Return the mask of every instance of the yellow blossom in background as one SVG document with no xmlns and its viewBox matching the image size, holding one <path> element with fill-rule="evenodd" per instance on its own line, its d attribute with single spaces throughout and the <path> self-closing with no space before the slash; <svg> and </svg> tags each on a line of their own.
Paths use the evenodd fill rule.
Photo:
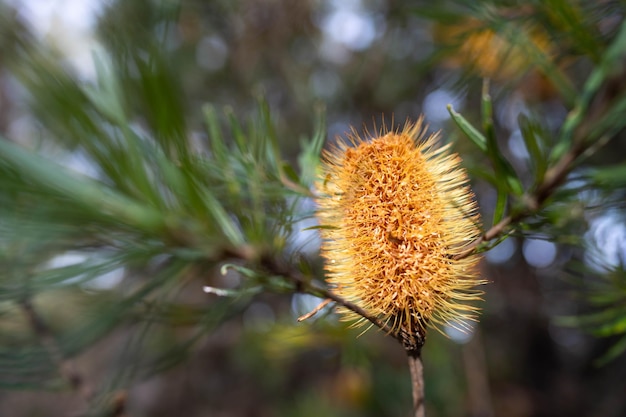
<svg viewBox="0 0 626 417">
<path fill-rule="evenodd" d="M 540 27 L 521 26 L 517 27 L 524 37 L 511 39 L 506 37 L 474 18 L 468 18 L 453 25 L 439 25 L 434 28 L 434 38 L 442 45 L 453 47 L 453 51 L 445 62 L 448 66 L 465 68 L 471 70 L 481 77 L 485 77 L 500 81 L 507 81 L 524 76 L 535 76 L 533 54 L 540 54 L 550 59 L 553 47 L 547 35 Z"/>
<path fill-rule="evenodd" d="M 476 277 L 477 256 L 454 259 L 471 242 L 479 236 L 478 216 L 472 192 L 467 185 L 468 179 L 458 155 L 450 153 L 448 147 L 436 148 L 437 135 L 425 137 L 425 128 L 420 119 L 416 124 L 407 124 L 402 131 L 388 132 L 369 141 L 363 140 L 355 132 L 325 153 L 321 176 L 318 184 L 317 215 L 322 228 L 322 255 L 325 259 L 329 283 L 337 294 L 361 307 L 389 324 L 394 332 L 423 333 L 428 324 L 446 324 L 457 325 L 464 320 L 473 318 L 476 308 L 467 302 L 478 299 L 481 293 L 473 288 L 483 282 Z M 346 318 L 364 323 L 364 319 L 342 308 Z"/>
</svg>

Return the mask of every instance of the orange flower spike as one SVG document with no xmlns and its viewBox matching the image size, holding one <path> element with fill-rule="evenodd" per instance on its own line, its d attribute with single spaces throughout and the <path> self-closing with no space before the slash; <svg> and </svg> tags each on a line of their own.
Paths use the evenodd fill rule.
<svg viewBox="0 0 626 417">
<path fill-rule="evenodd" d="M 438 136 L 432 135 L 424 139 L 426 131 L 421 119 L 415 124 L 407 124 L 401 132 L 390 132 L 366 142 L 353 131 L 347 141 L 339 141 L 333 149 L 325 151 L 321 177 L 317 185 L 318 216 L 323 241 L 321 253 L 325 259 L 329 282 L 337 294 L 361 307 L 390 325 L 393 332 L 424 335 L 427 324 L 462 326 L 463 320 L 474 319 L 477 308 L 466 303 L 480 298 L 481 292 L 473 288 L 485 282 L 476 277 L 477 255 L 454 260 L 480 233 L 477 209 L 465 171 L 460 168 L 460 156 L 450 153 L 448 147 L 435 148 Z M 345 309 L 341 309 L 347 319 L 356 319 L 358 324 L 364 324 L 364 319 Z"/>
</svg>

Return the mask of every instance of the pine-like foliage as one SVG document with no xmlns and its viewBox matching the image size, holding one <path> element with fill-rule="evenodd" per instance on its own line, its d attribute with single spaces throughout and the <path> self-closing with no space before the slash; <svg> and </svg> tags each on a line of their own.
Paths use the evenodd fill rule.
<svg viewBox="0 0 626 417">
<path fill-rule="evenodd" d="M 584 236 L 586 223 L 607 212 L 623 223 L 626 171 L 622 157 L 610 154 L 626 125 L 626 84 L 623 79 L 626 56 L 626 9 L 621 2 L 460 0 L 417 6 L 407 1 L 389 8 L 389 17 L 428 31 L 433 53 L 411 68 L 393 61 L 414 53 L 392 48 L 405 31 L 375 31 L 373 52 L 386 48 L 380 62 L 367 61 L 369 55 L 352 52 L 366 63 L 348 65 L 336 58 L 341 49 L 327 49 L 316 73 L 305 77 L 289 54 L 288 64 L 272 66 L 280 51 L 257 46 L 231 58 L 253 72 L 268 57 L 272 63 L 265 75 L 274 81 L 266 95 L 300 97 L 310 84 L 329 95 L 334 81 L 343 95 L 328 110 L 352 116 L 379 108 L 403 112 L 422 79 L 433 79 L 467 98 L 471 107 L 461 112 L 449 105 L 450 125 L 443 126 L 442 147 L 433 139 L 413 141 L 423 133 L 420 124 L 365 142 L 350 134 L 320 160 L 326 137 L 324 115 L 303 98 L 307 128 L 300 128 L 302 113 L 276 114 L 262 97 L 252 106 L 221 109 L 204 96 L 201 103 L 186 98 L 183 80 L 164 34 L 177 19 L 189 19 L 186 28 L 194 28 L 196 14 L 239 13 L 243 23 L 227 34 L 270 43 L 282 41 L 286 24 L 271 25 L 253 6 L 233 11 L 231 1 L 203 7 L 193 2 L 155 2 L 145 9 L 142 2 L 112 2 L 110 10 L 122 10 L 132 21 L 117 21 L 105 13 L 99 26 L 104 50 L 93 55 L 96 77 L 82 80 L 52 47 L 39 41 L 8 6 L 0 5 L 1 68 L 19 90 L 29 117 L 29 135 L 0 137 L 0 389 L 70 392 L 83 400 L 78 415 L 124 415 L 126 388 L 182 363 L 198 344 L 245 311 L 257 298 L 278 293 L 282 298 L 304 293 L 333 304 L 399 339 L 434 322 L 445 332 L 460 318 L 475 318 L 473 285 L 494 278 L 476 275 L 477 256 L 508 239 L 542 238 L 570 251 L 569 262 L 552 275 L 573 281 L 580 296 L 559 325 L 586 329 L 598 337 L 612 337 L 604 362 L 622 357 L 626 347 L 624 254 L 617 253 L 606 266 L 586 262 L 593 252 Z M 322 344 L 344 347 L 346 342 L 332 330 L 322 339 L 288 323 L 244 346 L 285 361 L 283 347 Z M 358 372 L 346 372 L 333 390 L 379 415 L 395 408 L 395 388 L 378 387 Z M 108 375 L 100 379 L 85 373 L 75 362 L 105 339 L 123 338 Z M 298 244 L 305 219 L 310 227 L 317 201 L 327 278 L 318 254 L 302 253 Z M 249 360 L 263 376 L 275 383 L 263 360 Z M 524 158 L 512 158 L 511 143 L 523 148 Z M 398 165 L 402 178 L 390 178 L 389 163 Z M 376 169 L 381 176 L 375 185 L 363 180 Z M 314 2 L 296 2 L 308 12 L 313 16 Z M 289 52 L 311 45 L 300 37 Z M 415 183 L 423 184 L 430 196 L 417 195 Z M 305 398 L 301 409 L 324 406 Z M 455 147 L 463 162 L 447 154 L 447 146 Z M 245 71 L 237 79 L 250 95 Z M 408 275 L 413 286 L 400 286 L 398 280 Z M 385 401 L 368 401 L 376 389 Z M 297 130 L 305 139 L 281 136 Z M 348 68 L 360 75 L 349 82 Z M 311 17 L 307 23 L 328 27 Z M 515 104 L 523 109 L 510 117 Z M 208 46 L 221 45 L 211 37 Z M 475 205 L 468 181 L 477 196 Z"/>
</svg>

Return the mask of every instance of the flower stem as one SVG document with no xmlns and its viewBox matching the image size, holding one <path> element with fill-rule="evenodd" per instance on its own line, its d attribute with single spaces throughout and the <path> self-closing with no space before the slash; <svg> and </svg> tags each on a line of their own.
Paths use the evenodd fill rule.
<svg viewBox="0 0 626 417">
<path fill-rule="evenodd" d="M 421 348 L 417 350 L 407 350 L 408 361 L 411 378 L 413 402 L 413 417 L 425 417 L 424 392 L 423 365 L 421 355 Z"/>
</svg>

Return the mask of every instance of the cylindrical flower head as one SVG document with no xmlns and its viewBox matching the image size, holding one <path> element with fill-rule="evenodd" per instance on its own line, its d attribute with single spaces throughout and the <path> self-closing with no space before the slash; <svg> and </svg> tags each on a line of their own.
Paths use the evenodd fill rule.
<svg viewBox="0 0 626 417">
<path fill-rule="evenodd" d="M 479 234 L 479 220 L 473 194 L 467 185 L 468 177 L 460 165 L 460 157 L 449 152 L 448 146 L 436 148 L 437 135 L 426 136 L 421 119 L 415 124 L 407 124 L 401 132 L 390 132 L 368 141 L 362 139 L 353 131 L 346 141 L 341 141 L 330 150 L 324 152 L 321 176 L 317 184 L 317 215 L 323 240 L 321 254 L 325 258 L 329 284 L 338 295 L 360 306 L 389 325 L 393 332 L 424 335 L 427 325 L 448 324 L 459 328 L 465 320 L 474 318 L 476 307 L 467 303 L 480 297 L 481 292 L 473 288 L 483 282 L 477 278 L 476 256 L 455 259 Z M 357 319 L 356 324 L 364 323 L 364 319 L 345 309 L 340 309 L 347 319 Z"/>
</svg>

